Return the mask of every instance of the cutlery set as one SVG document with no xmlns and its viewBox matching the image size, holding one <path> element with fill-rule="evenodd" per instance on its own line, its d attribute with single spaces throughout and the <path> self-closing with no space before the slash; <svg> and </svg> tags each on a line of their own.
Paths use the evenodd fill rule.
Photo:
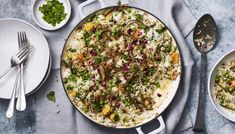
<svg viewBox="0 0 235 134">
<path fill-rule="evenodd" d="M 26 35 L 26 32 L 22 31 L 21 31 L 17 33 L 18 35 L 18 47 L 19 49 L 17 53 L 11 57 L 10 61 L 11 63 L 10 67 L 4 72 L 0 75 L 0 79 L 6 75 L 10 70 L 15 67 L 17 68 L 17 73 L 11 97 L 10 102 L 7 109 L 6 116 L 7 118 L 11 118 L 13 116 L 15 104 L 15 99 L 17 96 L 16 109 L 19 111 L 24 111 L 26 108 L 26 101 L 24 83 L 24 68 L 26 67 L 28 58 L 30 58 L 29 55 L 34 49 L 34 48 L 29 42 Z"/>
</svg>

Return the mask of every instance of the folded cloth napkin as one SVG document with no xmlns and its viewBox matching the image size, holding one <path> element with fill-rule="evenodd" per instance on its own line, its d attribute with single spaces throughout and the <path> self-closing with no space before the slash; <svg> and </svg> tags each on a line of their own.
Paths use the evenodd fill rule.
<svg viewBox="0 0 235 134">
<path fill-rule="evenodd" d="M 79 21 L 80 19 L 77 8 L 80 2 L 71 0 L 72 10 L 72 14 L 69 22 L 66 26 L 61 29 L 57 31 L 50 32 L 41 30 L 46 37 L 49 43 L 53 61 L 53 69 L 47 81 L 41 89 L 35 94 L 36 98 L 36 128 L 38 133 L 49 134 L 54 134 L 52 133 L 61 134 L 67 133 L 72 134 L 106 134 L 113 133 L 111 134 L 137 133 L 135 129 L 119 130 L 108 128 L 103 127 L 96 124 L 90 121 L 81 115 L 72 105 L 66 96 L 65 92 L 61 83 L 59 67 L 60 56 L 64 43 L 64 39 L 66 39 L 68 35 L 73 28 Z M 189 48 L 185 43 L 184 39 L 191 31 L 195 23 L 195 19 L 184 4 L 182 0 L 146 0 L 142 1 L 136 0 L 129 0 L 129 5 L 138 7 L 146 10 L 155 15 L 163 21 L 171 31 L 175 37 L 181 51 L 183 64 L 182 79 L 176 95 L 167 110 L 163 113 L 163 117 L 166 125 L 166 128 L 163 133 L 171 133 L 181 131 L 175 129 L 181 118 L 188 96 L 190 88 L 191 75 L 192 69 L 193 61 L 191 57 Z M 52 90 L 55 91 L 56 99 L 55 103 L 51 102 L 46 99 L 47 93 Z M 117 0 L 106 0 L 105 3 L 108 6 L 117 4 Z M 144 126 L 146 126 L 151 129 L 156 128 L 156 124 L 150 122 Z M 187 128 L 192 126 L 190 119 L 187 119 L 190 121 L 184 124 L 186 125 L 180 125 Z M 92 4 L 93 8 L 89 9 L 94 11 L 94 10 L 98 9 L 97 4 Z"/>
</svg>

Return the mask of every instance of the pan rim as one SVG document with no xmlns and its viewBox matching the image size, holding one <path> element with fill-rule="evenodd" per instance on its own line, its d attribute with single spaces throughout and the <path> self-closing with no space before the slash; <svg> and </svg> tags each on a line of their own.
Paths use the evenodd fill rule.
<svg viewBox="0 0 235 134">
<path fill-rule="evenodd" d="M 133 8 L 139 10 L 151 15 L 152 16 L 164 25 L 171 36 L 173 38 L 179 52 L 180 58 L 180 74 L 178 82 L 174 91 L 173 95 L 170 99 L 166 104 L 162 111 L 158 113 L 154 116 L 150 118 L 142 123 L 140 123 L 137 125 L 129 127 L 117 127 L 107 126 L 95 120 L 84 113 L 74 104 L 67 94 L 65 86 L 63 82 L 62 71 L 62 62 L 64 54 L 64 51 L 69 38 L 76 29 L 78 27 L 90 17 L 96 13 L 103 10 L 108 10 L 106 9 L 121 7 L 119 6 L 110 6 L 103 8 L 102 8 L 91 13 L 84 18 L 76 24 L 68 36 L 65 42 L 61 53 L 60 62 L 60 74 L 64 91 L 66 95 L 72 104 L 76 109 L 78 111 L 89 120 L 92 122 L 104 127 L 108 128 L 123 129 L 130 129 L 139 127 L 148 123 L 152 121 L 161 115 L 168 107 L 171 103 L 175 96 L 178 90 L 180 84 L 182 80 L 183 68 L 183 60 L 180 48 L 177 41 L 175 37 L 166 24 L 160 19 L 155 15 L 145 10 L 138 7 L 126 5 L 122 7 Z M 168 95 L 167 98 L 169 97 Z"/>
</svg>

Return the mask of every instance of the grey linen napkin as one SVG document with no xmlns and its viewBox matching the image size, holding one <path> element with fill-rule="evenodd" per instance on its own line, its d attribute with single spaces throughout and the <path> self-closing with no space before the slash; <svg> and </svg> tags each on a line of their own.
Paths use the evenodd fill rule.
<svg viewBox="0 0 235 134">
<path fill-rule="evenodd" d="M 75 25 L 79 22 L 80 18 L 78 12 L 79 1 L 71 0 L 72 10 L 72 15 L 68 24 L 61 29 L 53 32 L 45 31 L 41 30 L 46 37 L 49 43 L 53 61 L 52 70 L 47 81 L 36 94 L 36 125 L 37 133 L 42 134 L 105 134 L 116 134 L 137 133 L 135 129 L 119 130 L 102 127 L 90 121 L 81 115 L 71 104 L 66 95 L 61 83 L 59 67 L 60 55 L 66 38 Z M 191 31 L 195 23 L 195 19 L 181 0 L 129 0 L 129 5 L 138 7 L 148 11 L 161 19 L 169 28 L 177 40 L 182 56 L 183 66 L 182 79 L 176 95 L 167 110 L 163 113 L 163 117 L 166 124 L 166 128 L 163 133 L 168 133 L 179 132 L 192 126 L 190 119 L 185 119 L 187 120 L 180 128 L 176 127 L 180 120 L 187 100 L 190 88 L 191 75 L 193 63 L 189 48 L 185 43 L 184 37 L 186 37 Z M 52 90 L 55 91 L 56 97 L 56 103 L 51 102 L 46 99 L 47 93 Z M 157 126 L 156 120 L 145 125 L 143 129 L 147 128 L 147 131 L 155 129 Z M 90 12 L 100 8 L 95 3 L 85 9 L 85 12 Z M 105 5 L 117 5 L 117 0 L 106 0 Z M 187 118 L 187 115 L 183 117 Z"/>
</svg>

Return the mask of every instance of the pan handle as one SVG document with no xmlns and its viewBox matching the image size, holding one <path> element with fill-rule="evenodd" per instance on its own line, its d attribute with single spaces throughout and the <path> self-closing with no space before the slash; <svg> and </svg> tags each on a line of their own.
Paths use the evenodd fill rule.
<svg viewBox="0 0 235 134">
<path fill-rule="evenodd" d="M 162 116 L 160 116 L 157 118 L 160 123 L 160 124 L 159 128 L 156 129 L 149 133 L 147 134 L 157 134 L 161 132 L 165 129 L 165 124 L 163 119 Z M 144 133 L 141 129 L 141 127 L 137 127 L 139 128 L 136 128 L 136 130 L 138 133 L 139 134 L 144 134 Z"/>
<path fill-rule="evenodd" d="M 101 8 L 107 7 L 106 6 L 103 0 L 86 0 L 86 1 L 80 4 L 79 4 L 78 8 L 78 12 L 79 12 L 81 18 L 85 18 L 85 16 L 83 12 L 83 8 L 88 5 L 96 1 L 98 1 L 100 4 Z M 121 3 L 124 4 L 128 4 L 129 2 L 129 0 L 121 0 Z"/>
<path fill-rule="evenodd" d="M 83 8 L 88 5 L 96 1 L 98 1 L 100 4 L 101 8 L 103 8 L 107 6 L 105 5 L 103 0 L 88 0 L 84 2 L 80 4 L 79 4 L 78 8 L 78 12 L 79 12 L 81 18 L 85 18 L 85 16 L 83 12 Z"/>
<path fill-rule="evenodd" d="M 121 0 L 122 5 L 129 4 L 129 0 Z"/>
</svg>

